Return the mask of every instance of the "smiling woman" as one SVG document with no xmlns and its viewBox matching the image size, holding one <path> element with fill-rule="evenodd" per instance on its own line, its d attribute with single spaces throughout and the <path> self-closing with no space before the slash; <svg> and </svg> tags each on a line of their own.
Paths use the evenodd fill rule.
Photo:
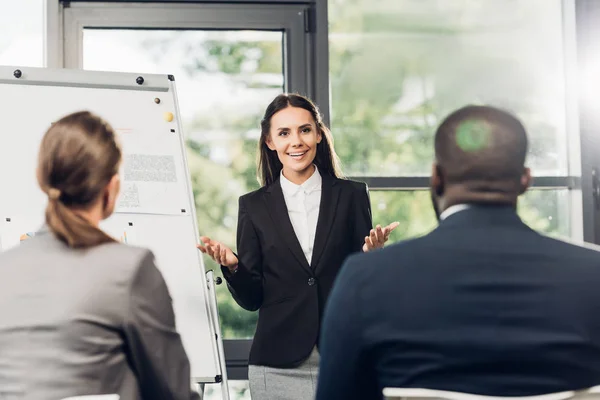
<svg viewBox="0 0 600 400">
<path fill-rule="evenodd" d="M 263 186 L 258 190 L 241 197 L 239 203 L 237 255 L 221 243 L 204 236 L 198 248 L 220 264 L 232 296 L 241 307 L 251 311 L 259 310 L 258 324 L 249 359 L 249 383 L 252 396 L 264 400 L 284 398 L 295 399 L 314 398 L 314 383 L 317 379 L 319 357 L 316 347 L 322 313 L 335 278 L 347 256 L 353 253 L 382 247 L 397 224 L 372 229 L 370 202 L 365 184 L 342 179 L 330 132 L 324 124 L 318 108 L 307 98 L 293 94 L 283 94 L 276 97 L 267 108 L 261 123 L 258 174 Z"/>
<path fill-rule="evenodd" d="M 272 118 L 272 123 L 275 134 L 266 136 L 266 143 L 269 149 L 276 152 L 279 159 L 283 165 L 283 174 L 286 178 L 294 183 L 299 185 L 305 181 L 313 174 L 315 170 L 311 165 L 316 156 L 317 145 L 322 141 L 323 136 L 320 131 L 316 128 L 314 120 L 309 111 L 305 109 L 291 106 L 277 112 Z"/>
<path fill-rule="evenodd" d="M 277 96 L 266 109 L 264 117 L 261 121 L 261 135 L 259 141 L 259 154 L 258 177 L 263 185 L 268 185 L 275 180 L 282 169 L 285 177 L 292 180 L 292 176 L 305 171 L 309 174 L 298 181 L 301 183 L 313 174 L 313 170 L 309 168 L 313 162 L 321 171 L 337 178 L 342 178 L 337 155 L 333 147 L 333 139 L 330 131 L 324 124 L 319 110 L 316 105 L 306 98 L 299 95 L 292 94 Z M 297 153 L 308 152 L 308 156 L 294 159 L 286 153 L 291 151 Z"/>
</svg>

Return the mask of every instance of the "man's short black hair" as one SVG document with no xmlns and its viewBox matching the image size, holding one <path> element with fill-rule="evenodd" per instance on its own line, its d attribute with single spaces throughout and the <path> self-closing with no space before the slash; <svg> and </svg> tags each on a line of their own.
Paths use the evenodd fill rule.
<svg viewBox="0 0 600 400">
<path fill-rule="evenodd" d="M 453 112 L 445 118 L 438 128 L 435 135 L 435 152 L 436 160 L 442 171 L 447 184 L 464 183 L 462 184 L 476 183 L 476 186 L 484 186 L 493 189 L 493 182 L 519 182 L 524 170 L 528 143 L 526 131 L 522 123 L 510 113 L 495 107 L 469 105 Z"/>
</svg>

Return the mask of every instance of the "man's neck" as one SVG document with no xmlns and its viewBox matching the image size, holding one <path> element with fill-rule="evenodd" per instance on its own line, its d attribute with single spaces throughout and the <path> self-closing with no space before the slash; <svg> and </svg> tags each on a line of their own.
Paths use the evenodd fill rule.
<svg viewBox="0 0 600 400">
<path fill-rule="evenodd" d="M 440 209 L 445 210 L 454 205 L 465 204 L 499 205 L 512 206 L 516 209 L 518 194 L 511 192 L 506 192 L 494 191 L 484 192 L 468 190 L 464 186 L 458 185 L 452 185 L 447 187 L 441 200 Z"/>
</svg>

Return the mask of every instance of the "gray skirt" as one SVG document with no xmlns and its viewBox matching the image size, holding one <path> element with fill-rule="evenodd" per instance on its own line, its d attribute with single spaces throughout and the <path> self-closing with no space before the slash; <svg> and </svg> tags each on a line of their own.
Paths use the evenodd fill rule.
<svg viewBox="0 0 600 400">
<path fill-rule="evenodd" d="M 315 398 L 318 373 L 319 359 L 319 354 L 315 347 L 308 359 L 296 368 L 284 369 L 253 365 L 249 365 L 248 375 L 250 392 L 252 400 L 311 400 Z"/>
</svg>

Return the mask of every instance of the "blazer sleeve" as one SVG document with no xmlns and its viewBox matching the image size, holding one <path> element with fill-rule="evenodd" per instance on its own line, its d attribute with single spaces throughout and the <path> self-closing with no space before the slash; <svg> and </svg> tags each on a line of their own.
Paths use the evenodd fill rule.
<svg viewBox="0 0 600 400">
<path fill-rule="evenodd" d="M 365 240 L 365 237 L 369 235 L 373 226 L 372 221 L 371 206 L 367 184 L 362 183 L 358 183 L 358 187 L 355 189 L 354 198 L 355 212 L 354 210 L 355 218 L 353 241 L 353 248 L 355 248 L 357 252 L 361 251 Z"/>
<path fill-rule="evenodd" d="M 181 400 L 200 399 L 199 395 L 192 388 L 190 365 L 179 334 L 176 329 L 174 312 L 172 306 L 172 300 L 165 282 L 154 262 L 154 255 L 149 251 L 142 261 L 131 283 L 128 309 L 125 317 L 124 332 L 129 361 L 137 378 L 142 398 L 150 400 L 161 400 L 166 399 Z"/>
<path fill-rule="evenodd" d="M 256 311 L 261 307 L 263 300 L 262 271 L 262 251 L 256 230 L 250 218 L 249 213 L 244 200 L 244 195 L 239 200 L 239 207 L 237 232 L 238 268 L 236 272 L 232 273 L 225 267 L 221 267 L 223 275 L 227 281 L 228 287 L 235 301 L 243 308 L 250 311 Z"/>
</svg>

